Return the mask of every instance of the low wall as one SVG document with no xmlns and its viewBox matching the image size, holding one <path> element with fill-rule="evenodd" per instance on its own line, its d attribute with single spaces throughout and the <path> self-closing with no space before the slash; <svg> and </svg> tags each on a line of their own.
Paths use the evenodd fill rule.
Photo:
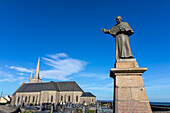
<svg viewBox="0 0 170 113">
<path fill-rule="evenodd" d="M 14 113 L 18 113 L 20 111 L 20 107 L 8 105 L 0 105 L 0 111 L 3 111 L 5 113 L 12 113 L 10 112 Z"/>
</svg>

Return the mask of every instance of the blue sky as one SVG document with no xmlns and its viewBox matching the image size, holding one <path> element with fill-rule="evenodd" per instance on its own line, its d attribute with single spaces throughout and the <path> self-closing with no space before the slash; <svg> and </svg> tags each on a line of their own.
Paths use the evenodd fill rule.
<svg viewBox="0 0 170 113">
<path fill-rule="evenodd" d="M 96 95 L 98 100 L 112 100 L 113 96 L 113 79 L 109 77 L 110 68 L 113 68 L 115 60 L 115 44 L 114 39 L 112 36 L 104 34 L 101 30 L 102 27 L 109 29 L 116 24 L 115 18 L 120 15 L 124 21 L 128 22 L 135 33 L 130 38 L 130 43 L 133 55 L 137 60 L 140 67 L 146 67 L 149 69 L 143 75 L 144 82 L 148 97 L 150 101 L 166 101 L 170 102 L 170 61 L 169 59 L 170 55 L 169 50 L 170 36 L 169 31 L 170 21 L 170 6 L 169 8 L 170 1 L 166 0 L 120 0 L 122 1 L 114 0 L 47 0 L 0 0 L 0 82 L 0 90 L 3 91 L 3 95 L 7 94 L 11 94 L 24 82 L 29 82 L 30 73 L 35 71 L 37 61 L 39 56 L 41 57 L 40 68 L 40 74 L 43 73 L 43 82 L 52 81 L 76 81 L 84 91 L 89 91 Z"/>
</svg>

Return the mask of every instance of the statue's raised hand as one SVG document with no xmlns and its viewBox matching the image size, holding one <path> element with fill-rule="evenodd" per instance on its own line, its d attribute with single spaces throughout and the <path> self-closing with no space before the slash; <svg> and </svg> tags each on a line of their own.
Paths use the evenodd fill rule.
<svg viewBox="0 0 170 113">
<path fill-rule="evenodd" d="M 103 29 L 102 27 L 101 31 L 105 31 L 104 27 Z"/>
</svg>

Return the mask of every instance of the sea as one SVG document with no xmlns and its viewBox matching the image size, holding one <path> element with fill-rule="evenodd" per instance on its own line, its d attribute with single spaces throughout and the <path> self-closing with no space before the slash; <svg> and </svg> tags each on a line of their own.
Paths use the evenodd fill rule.
<svg viewBox="0 0 170 113">
<path fill-rule="evenodd" d="M 157 105 L 166 106 L 170 106 L 170 102 L 150 102 L 150 105 Z M 114 102 L 111 100 L 97 100 L 97 102 Z"/>
<path fill-rule="evenodd" d="M 166 106 L 170 106 L 170 102 L 150 102 L 150 105 L 161 105 Z"/>
</svg>

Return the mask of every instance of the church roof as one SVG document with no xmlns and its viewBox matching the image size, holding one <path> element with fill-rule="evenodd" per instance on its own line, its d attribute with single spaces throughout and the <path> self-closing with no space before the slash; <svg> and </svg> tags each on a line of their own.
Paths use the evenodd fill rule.
<svg viewBox="0 0 170 113">
<path fill-rule="evenodd" d="M 87 92 L 83 92 L 82 96 L 80 97 L 97 97 L 92 94 L 93 93 Z"/>
<path fill-rule="evenodd" d="M 18 92 L 34 92 L 49 91 L 80 91 L 84 92 L 83 91 L 78 85 L 75 81 L 61 82 L 56 82 L 50 81 L 52 82 L 38 83 L 28 83 L 22 84 L 24 85 L 20 87 L 17 91 Z"/>
</svg>

